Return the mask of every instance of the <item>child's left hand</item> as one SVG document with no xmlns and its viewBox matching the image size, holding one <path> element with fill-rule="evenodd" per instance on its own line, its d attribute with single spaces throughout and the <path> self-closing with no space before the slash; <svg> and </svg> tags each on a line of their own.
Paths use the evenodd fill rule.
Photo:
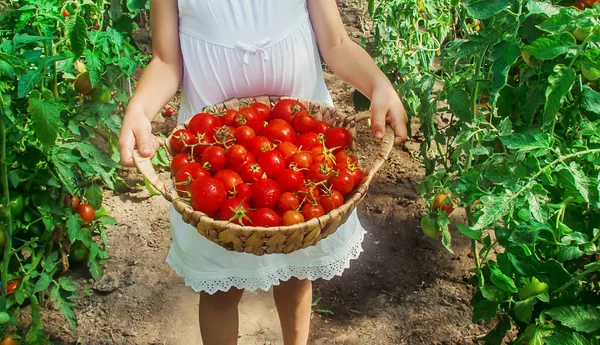
<svg viewBox="0 0 600 345">
<path fill-rule="evenodd" d="M 385 130 L 386 120 L 395 132 L 395 144 L 400 144 L 407 139 L 407 126 L 408 119 L 403 104 L 396 91 L 386 78 L 386 80 L 378 83 L 373 91 L 371 99 L 371 123 L 372 129 L 377 139 L 381 139 Z"/>
</svg>

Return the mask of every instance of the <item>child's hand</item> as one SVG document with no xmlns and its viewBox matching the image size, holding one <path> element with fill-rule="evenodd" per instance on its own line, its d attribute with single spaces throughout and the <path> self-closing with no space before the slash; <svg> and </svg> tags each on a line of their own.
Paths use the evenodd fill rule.
<svg viewBox="0 0 600 345">
<path fill-rule="evenodd" d="M 376 138 L 381 139 L 385 130 L 386 120 L 393 129 L 395 133 L 395 144 L 401 144 L 407 137 L 407 129 L 406 125 L 408 120 L 404 107 L 396 91 L 389 82 L 386 80 L 377 85 L 373 91 L 371 102 L 371 112 L 372 110 L 371 120 L 372 128 Z"/>
<path fill-rule="evenodd" d="M 119 149 L 121 156 L 121 163 L 125 166 L 135 166 L 133 158 L 133 153 L 134 147 L 137 147 L 139 152 L 142 156 L 149 157 L 153 156 L 159 147 L 158 141 L 154 135 L 152 135 L 152 127 L 149 119 L 146 117 L 141 109 L 132 108 L 128 108 L 123 122 L 119 139 Z"/>
</svg>

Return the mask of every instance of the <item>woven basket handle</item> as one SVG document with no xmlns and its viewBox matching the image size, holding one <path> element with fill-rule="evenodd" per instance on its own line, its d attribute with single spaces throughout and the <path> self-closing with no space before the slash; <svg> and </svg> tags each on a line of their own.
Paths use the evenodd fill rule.
<svg viewBox="0 0 600 345">
<path fill-rule="evenodd" d="M 394 130 L 386 123 L 386 129 L 383 138 L 381 139 L 380 148 L 377 153 L 377 157 L 373 164 L 368 171 L 368 175 L 367 178 L 370 183 L 374 176 L 380 169 L 387 160 L 394 146 L 395 136 Z M 370 111 L 365 111 L 360 113 L 354 114 L 349 116 L 344 119 L 344 126 L 348 128 L 348 125 L 353 122 L 357 123 L 371 118 L 371 114 Z"/>
<path fill-rule="evenodd" d="M 136 165 L 140 173 L 145 177 L 155 190 L 159 191 L 168 201 L 174 201 L 174 196 L 170 187 L 170 183 L 164 182 L 156 172 L 152 163 L 152 157 L 144 157 L 139 153 L 137 149 L 134 149 L 133 154 L 133 158 Z M 165 139 L 157 137 L 160 146 L 167 148 L 167 144 Z"/>
</svg>

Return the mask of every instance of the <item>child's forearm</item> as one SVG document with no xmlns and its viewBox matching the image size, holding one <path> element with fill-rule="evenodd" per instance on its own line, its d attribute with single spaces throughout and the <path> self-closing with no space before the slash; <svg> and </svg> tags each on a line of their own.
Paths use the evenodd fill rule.
<svg viewBox="0 0 600 345">
<path fill-rule="evenodd" d="M 332 71 L 345 82 L 351 85 L 370 99 L 376 86 L 382 83 L 390 83 L 387 77 L 380 70 L 366 51 L 348 37 L 326 51 L 322 52 L 325 62 Z"/>
<path fill-rule="evenodd" d="M 175 95 L 178 89 L 182 79 L 182 71 L 179 63 L 169 63 L 155 57 L 151 61 L 142 74 L 134 95 L 129 104 L 129 109 L 135 109 L 135 111 L 128 111 L 128 113 L 137 114 L 142 113 L 150 119 L 153 119 L 161 110 Z"/>
</svg>

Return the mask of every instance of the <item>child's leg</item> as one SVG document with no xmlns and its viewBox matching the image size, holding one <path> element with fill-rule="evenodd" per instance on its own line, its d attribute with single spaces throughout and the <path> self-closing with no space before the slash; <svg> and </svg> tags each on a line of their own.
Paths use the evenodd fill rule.
<svg viewBox="0 0 600 345">
<path fill-rule="evenodd" d="M 311 313 L 312 295 L 312 285 L 310 280 L 300 280 L 292 277 L 289 281 L 281 282 L 280 286 L 274 286 L 273 290 L 275 303 L 278 311 L 285 345 L 306 345 L 308 340 Z"/>
<path fill-rule="evenodd" d="M 232 287 L 229 291 L 225 292 L 219 291 L 212 295 L 202 292 L 200 296 L 199 313 L 199 320 L 201 333 L 203 344 L 208 345 L 233 345 L 237 344 L 239 323 L 238 316 L 238 305 L 244 291 Z"/>
</svg>

